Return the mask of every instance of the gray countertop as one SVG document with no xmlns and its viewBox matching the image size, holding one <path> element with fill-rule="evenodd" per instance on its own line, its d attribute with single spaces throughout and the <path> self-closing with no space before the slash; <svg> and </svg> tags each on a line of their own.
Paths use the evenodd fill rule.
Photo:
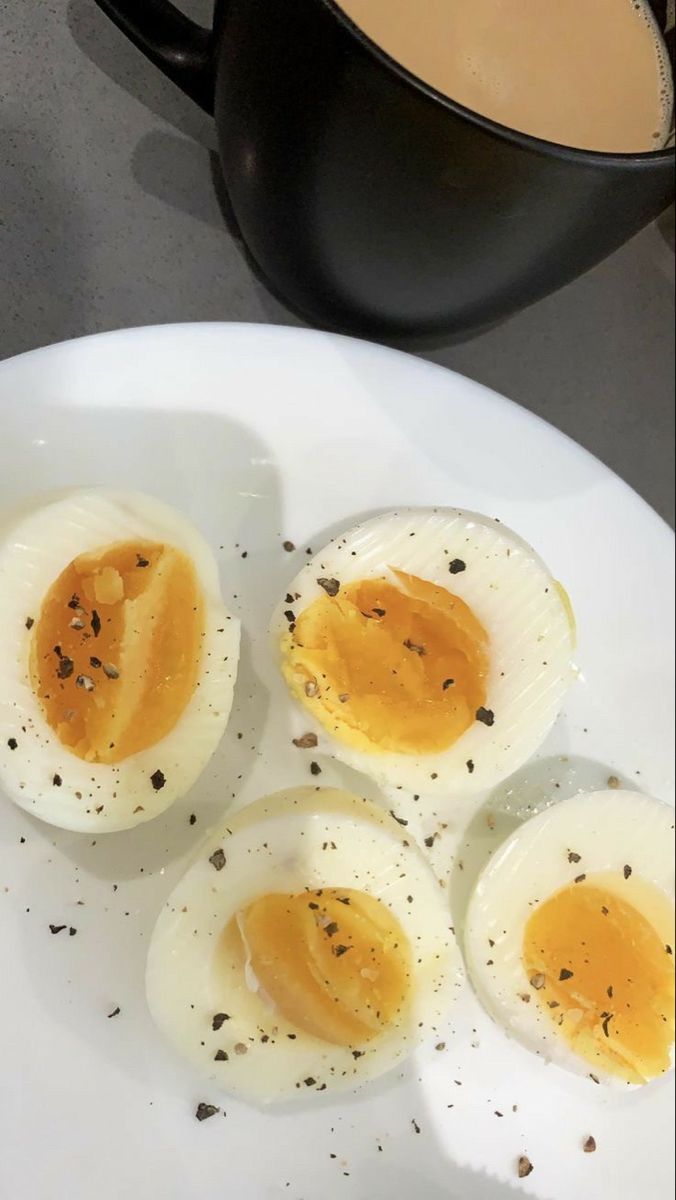
<svg viewBox="0 0 676 1200">
<path fill-rule="evenodd" d="M 299 324 L 299 320 L 270 295 L 250 271 L 239 243 L 226 232 L 213 187 L 215 135 L 211 122 L 133 49 L 89 0 L 0 0 L 0 358 L 66 338 L 112 328 L 175 321 L 230 320 Z M 426 350 L 424 356 L 482 381 L 540 414 L 608 463 L 673 523 L 674 238 L 672 212 L 587 276 L 491 332 L 463 344 Z M 182 9 L 208 24 L 209 0 L 180 0 Z"/>
</svg>

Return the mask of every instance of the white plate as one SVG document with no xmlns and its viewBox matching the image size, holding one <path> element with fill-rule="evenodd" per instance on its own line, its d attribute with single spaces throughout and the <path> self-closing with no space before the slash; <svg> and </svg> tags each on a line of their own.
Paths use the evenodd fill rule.
<svg viewBox="0 0 676 1200">
<path fill-rule="evenodd" d="M 324 334 L 258 327 L 198 325 L 121 332 L 53 347 L 0 365 L 0 505 L 11 504 L 39 488 L 97 483 L 146 489 L 184 509 L 218 548 L 226 599 L 242 616 L 247 634 L 235 710 L 224 745 L 193 795 L 147 827 L 94 839 L 42 826 L 0 797 L 0 1129 L 0 1194 L 8 1200 L 275 1200 L 409 1200 L 499 1200 L 517 1193 L 546 1200 L 665 1199 L 671 1193 L 671 1086 L 667 1080 L 636 1093 L 612 1093 L 543 1063 L 503 1036 L 482 1012 L 468 986 L 460 990 L 441 1052 L 424 1048 L 406 1072 L 350 1099 L 263 1112 L 214 1094 L 163 1043 L 146 1012 L 143 988 L 144 953 L 155 916 L 191 848 L 223 807 L 308 778 L 306 758 L 289 744 L 287 705 L 269 659 L 265 630 L 271 607 L 311 547 L 362 514 L 396 505 L 454 504 L 498 515 L 535 544 L 570 590 L 579 618 L 582 681 L 538 762 L 489 804 L 500 815 L 494 836 L 480 813 L 469 849 L 462 830 L 470 815 L 438 804 L 412 816 L 412 830 L 430 831 L 444 818 L 451 828 L 437 844 L 439 869 L 451 865 L 450 893 L 458 925 L 469 882 L 493 837 L 512 826 L 514 808 L 603 782 L 611 771 L 667 800 L 673 796 L 672 710 L 673 544 L 669 530 L 635 494 L 584 451 L 523 410 L 464 378 L 398 353 Z M 198 1100 L 219 1102 L 226 1112 L 200 1125 L 192 1115 Z M 515 1160 L 528 1153 L 536 1169 L 522 1184 L 516 1180 Z M 73 924 L 77 937 L 50 936 L 48 922 Z M 322 781 L 350 780 L 349 773 L 325 764 Z M 596 1155 L 583 1155 L 580 1144 L 590 1132 L 599 1143 Z M 413 805 L 398 793 L 397 809 L 408 814 Z M 281 549 L 284 538 L 300 547 L 293 555 Z"/>
</svg>

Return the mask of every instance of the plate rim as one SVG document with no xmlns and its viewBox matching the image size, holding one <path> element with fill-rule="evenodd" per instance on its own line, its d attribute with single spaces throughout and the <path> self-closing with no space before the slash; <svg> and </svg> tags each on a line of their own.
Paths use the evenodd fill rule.
<svg viewBox="0 0 676 1200">
<path fill-rule="evenodd" d="M 594 466 L 597 473 L 623 490 L 625 497 L 645 510 L 645 516 L 651 519 L 673 545 L 676 539 L 676 532 L 645 498 L 609 466 L 574 438 L 520 402 L 453 368 L 428 360 L 411 351 L 370 340 L 310 327 L 278 325 L 268 322 L 214 321 L 164 322 L 99 331 L 32 348 L 0 361 L 0 386 L 5 372 L 67 348 L 77 352 L 78 346 L 112 342 L 130 337 L 143 339 L 146 335 L 175 336 L 188 336 L 194 331 L 208 331 L 215 334 L 244 333 L 251 335 L 257 332 L 266 337 L 273 336 L 287 341 L 334 342 L 370 351 L 375 356 L 394 357 L 414 362 L 419 369 L 447 374 L 469 387 L 489 402 L 507 406 L 514 413 L 587 458 Z M 4 402 L 0 388 L 0 402 Z"/>
</svg>

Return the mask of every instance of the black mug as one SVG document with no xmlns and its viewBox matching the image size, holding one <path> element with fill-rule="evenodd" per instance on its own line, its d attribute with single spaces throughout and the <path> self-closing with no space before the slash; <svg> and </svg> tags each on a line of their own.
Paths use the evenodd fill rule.
<svg viewBox="0 0 676 1200">
<path fill-rule="evenodd" d="M 313 323 L 383 339 L 465 333 L 490 326 L 588 270 L 662 212 L 674 197 L 674 148 L 639 154 L 608 154 L 569 149 L 512 131 L 453 102 L 400 67 L 356 28 L 332 0 L 217 0 L 213 31 L 200 28 L 166 0 L 96 0 L 99 5 L 155 64 L 216 119 L 224 178 L 232 209 L 250 254 L 273 290 Z M 652 6 L 664 29 L 666 4 L 657 0 Z"/>
</svg>

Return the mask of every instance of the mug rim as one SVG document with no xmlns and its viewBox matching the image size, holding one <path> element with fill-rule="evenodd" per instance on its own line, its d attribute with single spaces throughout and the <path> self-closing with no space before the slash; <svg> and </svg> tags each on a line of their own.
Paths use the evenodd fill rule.
<svg viewBox="0 0 676 1200">
<path fill-rule="evenodd" d="M 455 101 L 407 69 L 361 30 L 340 6 L 339 0 L 318 0 L 337 19 L 349 35 L 363 47 L 367 53 L 389 72 L 396 75 L 405 84 L 455 115 L 465 119 L 485 132 L 533 153 L 583 164 L 608 165 L 645 169 L 673 159 L 676 146 L 665 146 L 658 150 L 629 152 L 599 151 L 578 148 L 540 138 L 511 128 Z"/>
</svg>

